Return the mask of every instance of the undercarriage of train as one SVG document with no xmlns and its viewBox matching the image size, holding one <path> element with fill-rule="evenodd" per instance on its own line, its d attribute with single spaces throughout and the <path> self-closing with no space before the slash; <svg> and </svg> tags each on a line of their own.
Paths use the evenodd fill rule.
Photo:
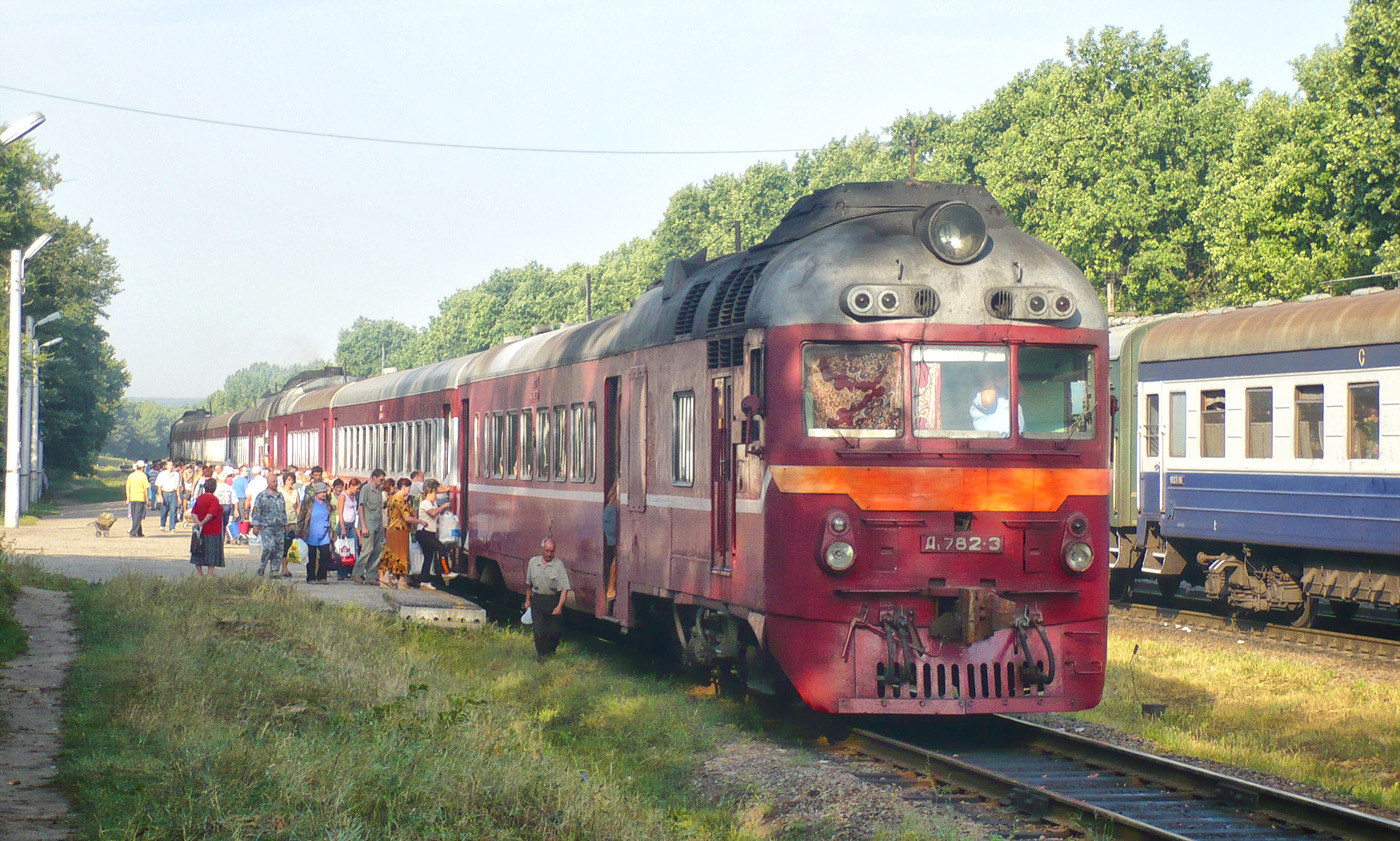
<svg viewBox="0 0 1400 841">
<path fill-rule="evenodd" d="M 1164 541 L 1154 529 L 1149 531 L 1143 547 L 1121 539 L 1112 574 L 1112 597 L 1118 601 L 1128 601 L 1144 579 L 1155 579 L 1159 593 L 1169 600 L 1176 596 L 1183 582 L 1201 587 L 1205 598 L 1226 612 L 1244 617 L 1281 620 L 1300 627 L 1310 625 L 1316 616 L 1319 604 L 1325 600 L 1332 614 L 1342 621 L 1350 620 L 1361 606 L 1394 609 L 1400 607 L 1400 557 L 1338 553 L 1329 554 L 1236 544 L 1212 544 L 1201 541 Z"/>
</svg>

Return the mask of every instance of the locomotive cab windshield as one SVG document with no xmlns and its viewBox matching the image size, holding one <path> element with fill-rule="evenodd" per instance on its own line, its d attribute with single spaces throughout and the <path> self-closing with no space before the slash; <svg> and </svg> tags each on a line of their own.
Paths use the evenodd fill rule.
<svg viewBox="0 0 1400 841">
<path fill-rule="evenodd" d="M 904 438 L 908 428 L 916 439 L 1005 439 L 1014 435 L 1025 439 L 1089 440 L 1095 437 L 1094 350 L 1087 348 L 1057 346 L 959 345 L 872 343 L 809 344 L 803 348 L 803 403 L 806 434 L 810 437 L 873 438 Z M 910 411 L 906 412 L 906 376 L 909 382 Z"/>
</svg>

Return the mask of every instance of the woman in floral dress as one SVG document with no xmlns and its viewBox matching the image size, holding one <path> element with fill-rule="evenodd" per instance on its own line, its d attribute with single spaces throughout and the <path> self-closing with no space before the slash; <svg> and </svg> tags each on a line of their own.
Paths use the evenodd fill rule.
<svg viewBox="0 0 1400 841">
<path fill-rule="evenodd" d="M 417 518 L 409 495 L 412 483 L 408 478 L 400 478 L 395 488 L 391 480 L 385 480 L 386 492 L 392 492 L 387 504 L 385 514 L 386 532 L 385 547 L 380 565 L 381 586 L 407 589 L 409 570 L 409 542 L 411 531 L 421 521 Z"/>
</svg>

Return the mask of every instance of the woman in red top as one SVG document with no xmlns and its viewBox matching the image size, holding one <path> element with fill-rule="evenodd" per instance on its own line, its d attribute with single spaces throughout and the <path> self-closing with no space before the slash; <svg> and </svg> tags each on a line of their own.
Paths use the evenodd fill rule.
<svg viewBox="0 0 1400 841">
<path fill-rule="evenodd" d="M 217 497 L 213 493 L 217 486 L 217 480 L 208 477 L 203 484 L 203 492 L 194 502 L 192 513 L 196 521 L 195 529 L 201 536 L 199 550 L 191 552 L 191 563 L 195 565 L 196 573 L 201 576 L 212 576 L 214 567 L 225 567 L 224 554 L 224 544 L 222 538 L 222 518 L 223 508 Z"/>
</svg>

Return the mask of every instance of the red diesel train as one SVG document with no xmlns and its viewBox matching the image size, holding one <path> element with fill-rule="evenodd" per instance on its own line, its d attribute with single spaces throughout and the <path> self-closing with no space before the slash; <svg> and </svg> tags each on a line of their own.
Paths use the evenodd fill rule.
<svg viewBox="0 0 1400 841">
<path fill-rule="evenodd" d="M 800 199 L 764 243 L 716 260 L 671 261 L 662 280 L 619 316 L 544 331 L 466 357 L 350 383 L 334 369 L 301 376 L 239 417 L 186 416 L 171 429 L 171 456 L 214 461 L 245 453 L 275 466 L 325 464 L 337 475 L 366 475 L 376 466 L 400 476 L 417 467 L 459 489 L 464 574 L 519 591 L 526 561 L 552 535 L 575 583 L 570 609 L 668 643 L 688 662 L 744 675 L 756 687 L 786 679 L 813 709 L 844 713 L 954 714 L 1084 709 L 1101 699 L 1106 655 L 1109 423 L 1107 322 L 1094 289 L 1060 253 L 1014 227 L 985 189 L 947 184 L 894 182 L 841 185 Z M 621 515 L 616 559 L 605 567 L 601 513 L 614 487 Z"/>
</svg>

